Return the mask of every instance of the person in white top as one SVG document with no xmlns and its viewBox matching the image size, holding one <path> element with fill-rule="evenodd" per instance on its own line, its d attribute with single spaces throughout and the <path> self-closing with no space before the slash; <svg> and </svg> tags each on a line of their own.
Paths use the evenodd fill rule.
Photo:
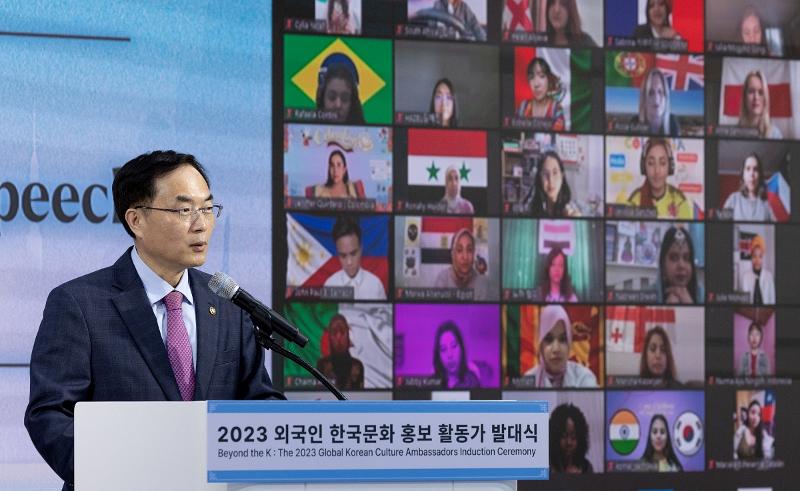
<svg viewBox="0 0 800 491">
<path fill-rule="evenodd" d="M 749 301 L 755 305 L 771 305 L 775 303 L 775 293 L 774 280 L 771 272 L 763 267 L 763 259 L 766 247 L 764 239 L 758 234 L 751 240 L 750 251 L 752 268 L 743 272 L 741 276 L 740 286 L 742 290 L 749 294 Z"/>
<path fill-rule="evenodd" d="M 342 268 L 327 279 L 324 284 L 325 287 L 353 287 L 353 300 L 386 300 L 386 293 L 382 282 L 375 274 L 361 267 L 362 245 L 362 232 L 357 220 L 351 217 L 340 217 L 335 222 L 332 233 L 336 246 L 337 252 Z"/>
<path fill-rule="evenodd" d="M 761 159 L 756 153 L 752 152 L 743 160 L 741 171 L 741 187 L 729 195 L 722 208 L 732 210 L 734 220 L 774 222 L 776 218 L 767 199 L 766 180 Z"/>
<path fill-rule="evenodd" d="M 539 326 L 538 364 L 532 369 L 526 372 L 525 376 L 534 376 L 536 387 L 597 387 L 597 380 L 595 374 L 586 367 L 569 359 L 572 342 L 572 326 L 566 310 L 561 305 L 548 305 L 542 308 Z"/>
</svg>

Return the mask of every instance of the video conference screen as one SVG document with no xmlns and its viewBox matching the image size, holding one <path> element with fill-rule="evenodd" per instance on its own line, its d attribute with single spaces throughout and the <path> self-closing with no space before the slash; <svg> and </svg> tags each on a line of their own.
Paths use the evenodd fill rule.
<svg viewBox="0 0 800 491">
<path fill-rule="evenodd" d="M 794 170 L 800 154 L 800 5 L 790 0 L 302 0 L 276 6 L 274 114 L 282 116 L 274 131 L 273 276 L 275 306 L 311 340 L 305 349 L 290 347 L 354 399 L 507 399 L 550 402 L 550 481 L 536 484 L 543 489 L 777 489 L 799 470 L 790 453 L 800 433 L 789 414 L 800 406 L 798 313 L 800 220 Z M 312 376 L 275 356 L 272 375 L 291 399 L 330 398 Z"/>
</svg>

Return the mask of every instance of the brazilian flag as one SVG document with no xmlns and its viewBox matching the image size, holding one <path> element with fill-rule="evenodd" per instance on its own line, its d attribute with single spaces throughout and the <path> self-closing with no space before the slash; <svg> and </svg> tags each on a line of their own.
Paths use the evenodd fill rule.
<svg viewBox="0 0 800 491">
<path fill-rule="evenodd" d="M 359 81 L 359 96 L 363 109 L 365 122 L 375 124 L 391 124 L 392 118 L 393 68 L 391 40 L 355 38 L 343 38 L 328 36 L 285 35 L 284 40 L 284 108 L 315 109 L 319 70 L 322 63 L 329 55 L 336 53 L 344 54 L 352 60 L 357 70 Z"/>
</svg>

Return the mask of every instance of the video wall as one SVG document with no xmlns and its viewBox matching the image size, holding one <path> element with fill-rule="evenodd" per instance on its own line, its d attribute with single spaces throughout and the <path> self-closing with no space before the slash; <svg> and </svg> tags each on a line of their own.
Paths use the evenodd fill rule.
<svg viewBox="0 0 800 491">
<path fill-rule="evenodd" d="M 800 4 L 792 0 L 309 0 L 286 2 L 275 14 L 274 158 L 273 272 L 274 304 L 311 339 L 305 349 L 292 348 L 355 399 L 530 399 L 550 401 L 550 480 L 536 489 L 631 489 L 654 486 L 676 489 L 775 489 L 798 469 L 790 454 L 800 432 L 789 415 L 800 407 L 800 325 L 800 258 L 800 210 L 791 171 L 800 152 L 800 68 Z M 276 359 L 273 374 L 291 398 L 329 398 L 314 379 L 293 364 Z"/>
</svg>

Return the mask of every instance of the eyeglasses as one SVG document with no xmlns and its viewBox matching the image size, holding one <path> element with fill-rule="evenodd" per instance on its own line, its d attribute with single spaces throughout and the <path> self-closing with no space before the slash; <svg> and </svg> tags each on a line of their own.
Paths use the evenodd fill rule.
<svg viewBox="0 0 800 491">
<path fill-rule="evenodd" d="M 194 209 L 186 207 L 177 209 L 152 207 L 141 205 L 133 207 L 136 209 L 141 209 L 154 210 L 168 212 L 177 214 L 183 221 L 190 222 L 195 220 L 196 216 L 201 215 L 206 218 L 219 218 L 221 214 L 223 207 L 221 204 L 215 204 L 213 205 Z"/>
</svg>

